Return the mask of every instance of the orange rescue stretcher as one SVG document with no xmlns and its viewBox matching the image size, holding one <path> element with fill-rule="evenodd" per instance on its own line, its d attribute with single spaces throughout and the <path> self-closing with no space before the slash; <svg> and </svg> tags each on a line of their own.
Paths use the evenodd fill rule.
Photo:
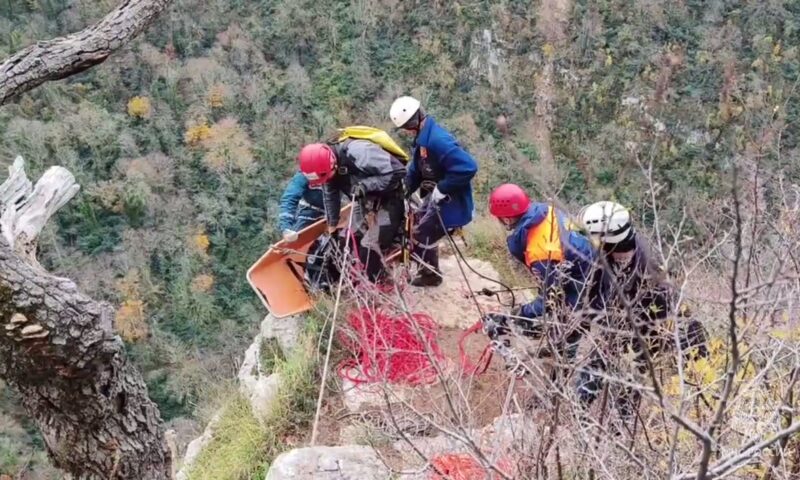
<svg viewBox="0 0 800 480">
<path fill-rule="evenodd" d="M 326 232 L 327 222 L 322 219 L 298 232 L 297 240 L 290 242 L 282 240 L 275 244 L 247 270 L 247 280 L 270 313 L 278 319 L 306 312 L 312 308 L 313 302 L 304 283 L 304 267 L 309 250 L 316 239 Z M 341 209 L 339 228 L 346 228 L 350 215 L 351 204 Z M 386 259 L 387 263 L 397 260 L 401 257 L 402 249 L 397 249 Z"/>
</svg>

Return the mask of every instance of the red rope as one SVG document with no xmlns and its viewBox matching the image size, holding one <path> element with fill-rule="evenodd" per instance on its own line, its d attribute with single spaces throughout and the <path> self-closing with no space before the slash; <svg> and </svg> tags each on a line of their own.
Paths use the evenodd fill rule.
<svg viewBox="0 0 800 480">
<path fill-rule="evenodd" d="M 467 375 L 479 375 L 484 373 L 488 368 L 492 358 L 493 353 L 491 349 L 491 344 L 487 344 L 480 356 L 477 364 L 473 364 L 466 353 L 464 346 L 466 339 L 472 334 L 479 332 L 482 327 L 482 322 L 478 321 L 464 332 L 459 339 L 458 345 L 462 371 Z"/>
<path fill-rule="evenodd" d="M 381 311 L 372 311 L 367 308 L 349 313 L 347 321 L 350 328 L 340 334 L 340 343 L 354 354 L 355 358 L 343 361 L 338 368 L 339 377 L 358 383 L 390 382 L 415 385 L 433 383 L 436 379 L 436 372 L 426 351 L 432 356 L 434 361 L 442 361 L 444 357 L 437 342 L 437 325 L 431 317 L 425 314 L 393 316 Z M 351 369 L 358 369 L 361 374 L 356 376 L 351 374 Z"/>
<path fill-rule="evenodd" d="M 463 454 L 449 454 L 438 456 L 431 461 L 432 466 L 435 467 L 429 478 L 431 480 L 483 480 L 488 479 L 495 480 L 502 477 L 496 473 L 489 473 L 489 470 L 485 468 L 470 454 L 465 453 Z M 510 463 L 507 458 L 503 457 L 497 463 L 497 468 L 505 473 L 512 470 Z"/>
</svg>

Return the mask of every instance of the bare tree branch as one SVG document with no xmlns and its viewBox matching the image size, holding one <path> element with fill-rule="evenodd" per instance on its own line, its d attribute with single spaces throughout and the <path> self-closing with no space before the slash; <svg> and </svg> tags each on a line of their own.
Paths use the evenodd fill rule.
<svg viewBox="0 0 800 480">
<path fill-rule="evenodd" d="M 703 478 L 705 480 L 717 478 L 736 469 L 740 468 L 756 455 L 773 444 L 785 438 L 790 437 L 800 431 L 800 422 L 795 422 L 794 424 L 765 438 L 761 441 L 751 445 L 734 455 L 726 458 L 722 460 L 712 467 L 707 469 L 703 476 L 699 477 L 699 472 L 680 476 L 677 480 L 690 480 L 694 478 Z"/>
<path fill-rule="evenodd" d="M 733 171 L 733 179 L 731 189 L 735 218 L 735 229 L 733 269 L 730 280 L 731 296 L 728 315 L 728 332 L 730 344 L 730 361 L 727 368 L 725 381 L 718 406 L 708 431 L 708 437 L 712 438 L 721 425 L 732 393 L 736 375 L 740 362 L 739 342 L 736 321 L 738 293 L 738 286 L 740 263 L 743 251 L 743 243 L 742 239 L 743 225 L 738 189 L 738 167 L 734 164 Z M 700 463 L 696 478 L 698 480 L 706 479 L 707 471 L 713 448 L 713 444 L 708 439 L 704 439 Z"/>
<path fill-rule="evenodd" d="M 34 256 L 38 234 L 55 211 L 75 195 L 79 189 L 72 174 L 62 167 L 51 167 L 32 190 L 24 172 L 22 159 L 18 158 L 10 169 L 10 178 L 0 186 L 0 323 L 0 377 L 21 392 L 23 406 L 39 428 L 53 463 L 78 478 L 95 479 L 125 479 L 132 478 L 165 479 L 171 476 L 171 454 L 166 443 L 158 408 L 150 399 L 142 375 L 128 362 L 122 341 L 113 330 L 113 311 L 110 305 L 97 302 L 79 293 L 73 282 L 51 275 L 39 266 Z"/>
<path fill-rule="evenodd" d="M 115 51 L 133 39 L 152 23 L 172 0 L 125 0 L 121 5 L 96 24 L 76 33 L 63 37 L 37 43 L 18 52 L 0 64 L 0 106 L 16 96 L 30 90 L 44 82 L 62 79 L 81 72 L 104 61 Z"/>
</svg>

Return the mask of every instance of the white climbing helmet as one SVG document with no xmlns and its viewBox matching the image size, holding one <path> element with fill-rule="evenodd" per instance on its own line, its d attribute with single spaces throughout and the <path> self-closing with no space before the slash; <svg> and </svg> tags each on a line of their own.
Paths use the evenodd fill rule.
<svg viewBox="0 0 800 480">
<path fill-rule="evenodd" d="M 600 241 L 610 244 L 616 244 L 621 242 L 627 238 L 632 228 L 630 214 L 628 210 L 621 205 L 614 202 L 606 201 L 602 201 L 587 206 L 582 209 L 580 215 L 580 220 L 585 230 L 592 235 L 597 237 Z"/>
<path fill-rule="evenodd" d="M 390 109 L 390 117 L 395 126 L 399 128 L 406 124 L 417 112 L 420 107 L 420 101 L 410 96 L 403 96 L 396 99 L 393 103 Z"/>
</svg>

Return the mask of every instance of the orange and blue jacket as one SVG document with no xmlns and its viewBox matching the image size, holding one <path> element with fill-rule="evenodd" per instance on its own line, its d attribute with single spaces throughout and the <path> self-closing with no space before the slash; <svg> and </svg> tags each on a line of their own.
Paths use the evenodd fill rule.
<svg viewBox="0 0 800 480">
<path fill-rule="evenodd" d="M 569 228 L 570 223 L 568 216 L 548 203 L 534 203 L 518 222 L 512 234 L 506 239 L 510 253 L 541 280 L 540 294 L 535 300 L 522 306 L 520 315 L 527 318 L 536 318 L 546 313 L 552 304 L 547 299 L 563 297 L 564 304 L 573 310 L 581 309 L 587 293 L 596 253 L 589 239 Z"/>
</svg>

